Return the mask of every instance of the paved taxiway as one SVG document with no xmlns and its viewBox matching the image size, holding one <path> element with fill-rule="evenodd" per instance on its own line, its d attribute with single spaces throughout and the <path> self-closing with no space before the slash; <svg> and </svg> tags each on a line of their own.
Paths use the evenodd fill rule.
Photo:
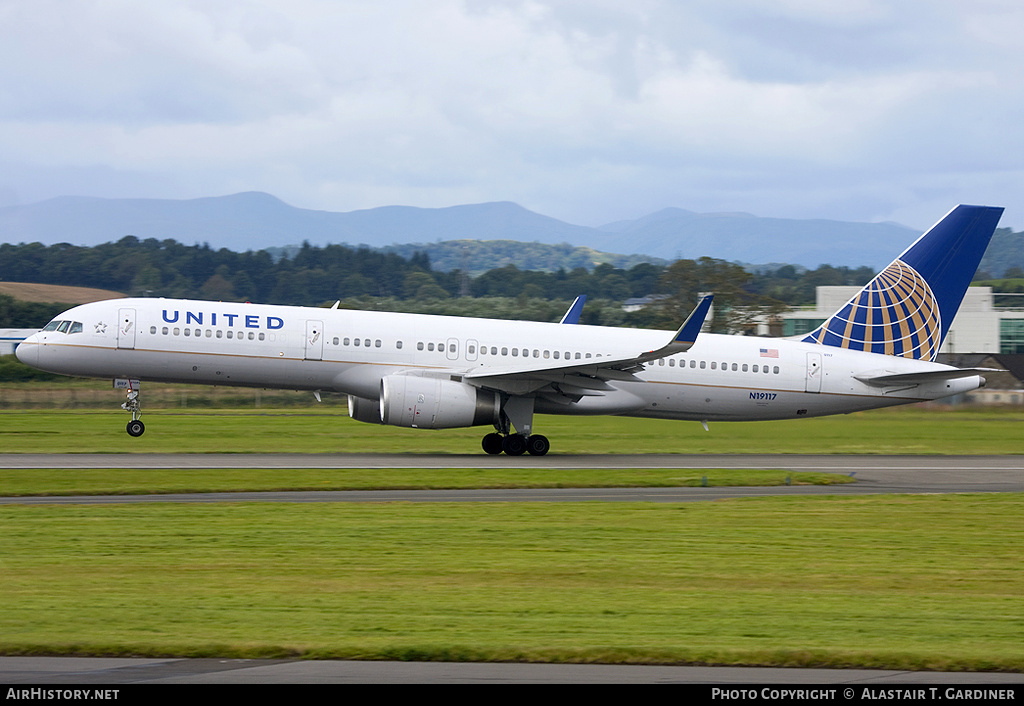
<svg viewBox="0 0 1024 706">
<path fill-rule="evenodd" d="M 886 670 L 802 669 L 680 666 L 474 663 L 351 661 L 132 658 L 0 657 L 0 684 L 90 685 L 147 684 L 354 684 L 366 683 L 393 684 L 457 683 L 496 684 L 504 683 L 564 684 L 817 684 L 867 686 L 890 684 L 944 685 L 955 684 L 1024 684 L 1024 674 L 986 673 L 917 672 Z"/>
<path fill-rule="evenodd" d="M 571 469 L 616 468 L 750 468 L 824 472 L 854 476 L 856 483 L 826 486 L 654 488 L 567 488 L 563 489 L 328 491 L 256 492 L 122 496 L 98 496 L 0 497 L 0 504 L 89 504 L 167 502 L 207 503 L 228 501 L 303 502 L 473 502 L 532 501 L 537 502 L 618 501 L 683 502 L 744 497 L 791 495 L 848 495 L 904 493 L 1024 492 L 1024 456 L 884 456 L 790 455 L 550 455 L 542 458 L 471 455 L 323 454 L 87 454 L 0 454 L 0 468 L 74 469 L 110 467 L 152 469 L 195 468 L 365 468 L 385 470 L 391 468 L 532 468 Z"/>
</svg>

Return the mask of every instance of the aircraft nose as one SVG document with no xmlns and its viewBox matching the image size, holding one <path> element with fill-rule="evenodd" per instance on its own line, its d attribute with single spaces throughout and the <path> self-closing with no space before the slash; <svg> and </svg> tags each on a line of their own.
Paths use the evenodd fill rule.
<svg viewBox="0 0 1024 706">
<path fill-rule="evenodd" d="M 32 335 L 19 344 L 15 350 L 15 355 L 21 362 L 34 367 L 37 365 L 39 356 L 38 344 L 36 339 L 36 335 Z"/>
</svg>

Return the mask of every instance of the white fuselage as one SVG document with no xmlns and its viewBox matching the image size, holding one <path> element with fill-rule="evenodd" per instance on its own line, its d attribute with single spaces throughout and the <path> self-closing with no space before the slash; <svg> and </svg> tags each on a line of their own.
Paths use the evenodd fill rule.
<svg viewBox="0 0 1024 706">
<path fill-rule="evenodd" d="M 663 346 L 669 332 L 630 329 L 349 310 L 163 299 L 117 299 L 77 306 L 58 318 L 82 325 L 40 332 L 26 339 L 17 350 L 20 359 L 42 369 L 77 376 L 337 392 L 377 401 L 383 377 L 395 374 L 435 376 L 461 380 L 462 375 L 489 373 L 500 375 L 631 356 Z M 984 383 L 978 374 L 949 380 L 878 387 L 863 383 L 854 376 L 913 373 L 950 369 L 940 364 L 782 339 L 700 334 L 691 350 L 648 363 L 645 370 L 619 380 L 610 380 L 572 401 L 553 401 L 542 395 L 536 399 L 536 412 L 562 414 L 608 414 L 692 420 L 765 420 L 834 414 L 939 398 L 975 389 Z"/>
</svg>

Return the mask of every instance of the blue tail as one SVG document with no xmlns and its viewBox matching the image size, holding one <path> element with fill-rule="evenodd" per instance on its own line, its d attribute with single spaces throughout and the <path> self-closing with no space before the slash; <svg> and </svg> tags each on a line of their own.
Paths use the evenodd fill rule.
<svg viewBox="0 0 1024 706">
<path fill-rule="evenodd" d="M 934 360 L 999 221 L 1004 208 L 959 205 L 924 234 L 837 312 L 802 340 L 830 346 L 925 360 Z"/>
</svg>

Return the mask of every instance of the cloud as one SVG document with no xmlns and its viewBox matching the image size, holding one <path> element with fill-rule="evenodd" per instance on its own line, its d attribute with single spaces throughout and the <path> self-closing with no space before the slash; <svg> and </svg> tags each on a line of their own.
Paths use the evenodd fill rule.
<svg viewBox="0 0 1024 706">
<path fill-rule="evenodd" d="M 736 3 L 590 0 L 458 1 L 281 0 L 138 3 L 127 0 L 0 2 L 0 106 L 0 189 L 30 201 L 86 187 L 100 196 L 192 197 L 255 189 L 269 191 L 298 206 L 343 210 L 393 204 L 444 206 L 472 201 L 513 200 L 545 213 L 591 225 L 672 205 L 698 210 L 747 210 L 763 215 L 881 220 L 899 218 L 924 228 L 960 199 L 997 203 L 1019 192 L 1020 114 L 1023 13 L 1013 2 L 891 2 L 860 0 L 838 5 L 800 0 Z"/>
</svg>

